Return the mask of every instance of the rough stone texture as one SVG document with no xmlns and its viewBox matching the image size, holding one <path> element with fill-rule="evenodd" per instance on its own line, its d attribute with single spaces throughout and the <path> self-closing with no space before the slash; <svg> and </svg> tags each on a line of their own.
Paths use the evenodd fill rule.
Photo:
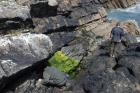
<svg viewBox="0 0 140 93">
<path fill-rule="evenodd" d="M 8 85 L 6 84 L 9 83 L 9 79 L 8 82 L 6 78 L 13 77 L 17 77 L 21 75 L 18 73 L 23 73 L 19 71 L 25 70 L 31 67 L 39 61 L 47 58 L 53 53 L 60 48 L 64 46 L 70 42 L 73 41 L 76 36 L 77 35 L 73 32 L 60 32 L 62 33 L 57 33 L 51 34 L 48 36 L 41 34 L 29 34 L 31 33 L 24 34 L 20 34 L 16 36 L 6 35 L 8 36 L 2 36 L 0 40 L 1 45 L 0 46 L 0 53 L 1 51 L 0 58 L 0 63 L 1 61 L 0 68 L 0 75 L 1 73 L 0 81 L 1 79 L 0 85 L 2 86 L 0 89 L 1 90 L 3 90 L 4 87 Z M 44 62 L 39 62 L 40 64 Z M 43 69 L 42 67 L 41 69 Z"/>
<path fill-rule="evenodd" d="M 2 75 L 2 72 L 0 76 L 0 77 L 7 76 L 13 75 L 12 74 L 17 72 L 30 66 L 34 63 L 43 59 L 47 58 L 51 52 L 52 47 L 53 45 L 49 37 L 42 34 L 21 34 L 23 35 L 15 36 L 5 36 L 1 37 L 0 42 L 1 43 L 0 48 L 0 53 L 1 51 L 0 58 L 1 66 L 3 70 L 0 70 L 6 75 Z"/>
<path fill-rule="evenodd" d="M 78 26 L 83 25 L 90 22 L 97 20 L 98 20 L 105 17 L 106 16 L 106 12 L 104 8 L 100 4 L 96 5 L 93 1 L 95 0 L 81 1 L 76 0 L 78 1 L 70 0 L 58 0 L 59 3 L 58 6 L 53 7 L 48 5 L 48 2 L 42 1 L 45 3 L 40 2 L 36 3 L 32 3 L 31 6 L 31 14 L 33 18 L 34 25 L 37 26 L 42 25 L 44 26 L 45 32 L 56 30 L 60 30 L 61 28 L 61 32 L 63 29 L 64 31 L 69 29 L 70 28 L 74 27 L 74 28 Z M 47 12 L 44 10 L 48 10 Z"/>
<path fill-rule="evenodd" d="M 66 74 L 58 70 L 57 68 L 53 67 L 46 67 L 44 70 L 43 74 L 44 84 L 54 86 L 62 86 L 66 84 L 67 80 Z"/>
<path fill-rule="evenodd" d="M 130 6 L 136 4 L 136 0 L 101 0 L 103 1 L 107 1 L 104 5 L 104 7 L 109 9 L 116 8 L 125 8 Z"/>
<path fill-rule="evenodd" d="M 87 1 L 81 0 L 58 0 L 58 6 L 52 7 L 48 5 L 47 1 L 46 1 L 45 0 L 41 2 L 45 2 L 45 3 L 38 2 L 38 3 L 31 4 L 31 14 L 33 18 L 34 25 L 36 26 L 43 25 L 46 33 L 48 33 L 48 31 L 59 30 L 64 30 L 64 31 L 69 29 L 70 28 L 75 27 L 73 28 L 78 27 L 82 25 L 88 25 L 89 23 L 92 25 L 94 25 L 94 22 L 98 22 L 96 24 L 99 22 L 99 23 L 103 23 L 103 21 L 107 20 L 103 18 L 105 18 L 107 14 L 105 8 L 111 9 L 112 8 L 124 8 L 129 6 L 135 4 L 136 1 L 134 0 L 98 0 L 85 0 Z M 47 9 L 48 11 L 46 12 L 45 10 Z M 100 20 L 102 21 L 98 21 L 99 20 Z M 41 19 L 42 18 L 44 19 Z"/>
<path fill-rule="evenodd" d="M 92 59 L 90 60 L 92 61 L 87 60 L 90 62 L 88 72 L 91 74 L 97 73 L 103 71 L 104 71 L 108 68 L 113 68 L 116 64 L 115 60 L 109 57 L 105 56 L 96 56 Z"/>
<path fill-rule="evenodd" d="M 48 35 L 51 39 L 52 43 L 54 44 L 52 48 L 53 52 L 54 51 L 61 48 L 66 45 L 70 42 L 74 40 L 76 37 L 76 33 L 74 32 L 61 32 L 59 33 L 58 31 L 57 33 L 53 33 Z"/>
<path fill-rule="evenodd" d="M 130 32 L 131 34 L 137 36 L 135 35 L 140 35 L 140 28 L 138 24 L 135 20 L 126 20 L 128 21 L 124 21 L 123 24 L 124 25 L 129 29 L 127 30 L 129 34 Z"/>
<path fill-rule="evenodd" d="M 27 18 L 31 18 L 30 13 L 30 9 L 26 6 L 21 6 L 17 4 L 14 0 L 5 0 L 7 1 L 3 0 L 5 1 L 0 1 L 0 13 L 1 13 L 0 17 L 1 19 L 4 18 L 14 18 L 18 17 L 24 20 L 29 19 Z"/>
<path fill-rule="evenodd" d="M 23 6 L 19 5 L 14 1 L 16 0 L 1 0 L 0 3 L 0 15 L 1 13 L 0 18 L 0 30 L 5 29 L 20 28 L 24 26 L 25 25 L 27 26 L 28 25 L 32 26 L 28 23 L 30 21 L 31 23 L 30 8 L 27 6 Z M 14 26 L 16 27 L 13 27 Z"/>
<path fill-rule="evenodd" d="M 48 32 L 48 30 L 51 34 L 54 30 L 60 31 L 64 31 L 68 30 L 72 31 L 72 30 L 68 28 L 73 28 L 78 27 L 85 24 L 97 22 L 98 20 L 102 20 L 99 22 L 101 23 L 106 20 L 105 18 L 107 14 L 105 8 L 111 9 L 112 8 L 124 8 L 129 6 L 135 4 L 136 1 L 134 0 L 93 0 L 85 0 L 87 1 L 81 0 L 55 0 L 50 2 L 49 0 L 10 0 L 4 1 L 2 0 L 0 4 L 2 8 L 1 7 L 1 11 L 3 15 L 0 16 L 3 18 L 15 18 L 13 19 L 4 21 L 5 25 L 2 26 L 1 29 L 6 29 L 8 26 L 11 29 L 13 26 L 10 25 L 18 26 L 14 28 L 20 28 L 24 25 L 21 24 L 28 25 L 30 25 L 30 27 L 34 24 L 35 27 L 38 27 L 43 26 L 43 32 L 49 33 Z M 30 19 L 30 14 L 32 18 L 32 20 L 28 20 L 26 24 L 23 23 L 25 22 L 21 22 L 27 19 Z M 55 1 L 59 2 L 58 3 L 58 5 L 52 6 L 48 4 L 56 3 Z M 14 19 L 17 18 L 21 18 L 21 20 L 19 19 Z M 8 12 L 8 11 L 12 11 L 13 12 Z M 33 19 L 33 23 L 32 25 L 32 21 Z M 14 5 L 14 9 L 13 7 Z"/>
<path fill-rule="evenodd" d="M 85 56 L 84 55 L 86 52 L 82 44 L 76 44 L 74 45 L 73 45 L 65 47 L 64 47 L 60 50 L 64 52 L 62 53 L 64 53 L 70 57 L 80 61 L 81 60 L 83 60 L 81 59 Z"/>
<path fill-rule="evenodd" d="M 106 41 L 102 46 L 94 51 L 91 51 L 94 53 L 91 55 L 84 55 L 82 61 L 83 62 L 86 58 L 86 60 L 88 63 L 87 67 L 83 69 L 79 75 L 74 80 L 70 82 L 70 87 L 65 89 L 61 89 L 56 87 L 55 88 L 42 85 L 40 87 L 36 86 L 37 80 L 33 79 L 37 76 L 33 76 L 33 78 L 27 80 L 23 82 L 25 83 L 20 83 L 20 86 L 16 86 L 14 91 L 12 93 L 20 92 L 23 93 L 49 93 L 130 93 L 139 93 L 140 91 L 139 69 L 139 57 L 140 53 L 133 50 L 128 49 L 124 51 L 120 55 L 119 57 L 114 58 L 110 58 L 107 54 L 109 44 L 110 43 Z M 78 37 L 77 35 L 76 39 L 69 43 L 68 44 L 68 45 L 62 48 L 62 52 L 63 51 L 73 58 L 78 56 L 80 59 L 80 57 L 82 54 L 84 49 L 87 51 L 89 51 L 90 46 L 91 42 L 89 43 L 90 39 L 92 42 L 96 42 L 94 35 L 95 37 L 95 35 L 90 32 L 86 34 L 85 33 L 83 30 L 83 33 L 81 33 L 77 34 L 81 36 Z M 82 41 L 83 41 L 80 46 L 79 43 Z M 79 48 L 80 50 L 80 51 L 78 50 Z M 83 35 L 84 33 L 84 36 L 81 35 Z M 84 46 L 81 45 L 83 44 Z M 74 57 L 72 56 L 75 55 Z M 133 63 L 132 61 L 133 59 Z"/>
<path fill-rule="evenodd" d="M 84 92 L 87 93 L 129 93 L 127 92 L 134 93 L 139 93 L 140 91 L 140 86 L 139 88 L 140 83 L 139 76 L 139 52 L 134 51 L 135 49 L 134 50 L 130 50 L 124 51 L 120 54 L 119 58 L 112 58 L 108 57 L 106 49 L 106 48 L 101 47 L 103 48 L 99 48 L 99 50 L 96 50 L 95 54 L 85 58 L 89 63 L 88 64 L 84 69 L 85 73 L 80 75 L 75 81 L 75 82 L 72 87 L 72 91 L 78 90 L 80 89 L 84 89 Z M 106 44 L 107 46 L 104 47 L 108 47 L 108 44 L 106 41 Z M 117 63 L 118 61 L 118 65 Z"/>
<path fill-rule="evenodd" d="M 131 73 L 131 74 L 139 80 L 139 84 L 140 82 L 140 71 L 139 73 L 140 67 L 140 52 L 132 51 L 131 52 L 127 53 L 129 52 L 124 53 L 119 59 L 118 64 L 123 66 L 127 68 Z"/>
<path fill-rule="evenodd" d="M 136 89 L 135 84 L 136 86 L 136 82 L 134 78 L 135 77 L 132 77 L 130 76 L 128 71 L 126 69 L 122 69 L 124 70 L 117 71 L 114 73 L 115 72 L 109 73 L 111 72 L 104 73 L 104 72 L 91 75 L 86 77 L 83 85 L 84 89 L 86 93 L 88 92 L 89 93 L 128 93 L 128 92 L 132 93 L 136 93 L 137 90 Z"/>
<path fill-rule="evenodd" d="M 6 80 L 2 79 L 0 81 L 0 91 L 3 88 L 10 91 L 5 93 L 66 93 L 87 93 L 88 90 L 91 93 L 139 93 L 138 87 L 139 79 L 139 71 L 138 66 L 131 67 L 131 62 L 127 65 L 119 63 L 119 64 L 125 67 L 119 70 L 116 64 L 119 58 L 114 59 L 112 58 L 110 59 L 106 54 L 107 50 L 105 48 L 97 50 L 98 45 L 103 39 L 95 36 L 94 32 L 100 32 L 96 35 L 100 35 L 103 29 L 107 28 L 111 25 L 109 23 L 105 23 L 107 14 L 105 8 L 109 9 L 114 8 L 124 8 L 129 6 L 135 3 L 135 0 L 75 0 L 58 0 L 58 6 L 50 6 L 48 3 L 49 0 L 10 0 L 11 4 L 15 5 L 16 10 L 10 10 L 13 9 L 9 4 L 10 9 L 6 7 L 9 3 L 5 6 L 1 6 L 7 9 L 6 11 L 12 11 L 12 12 L 8 12 L 8 15 L 4 15 L 6 19 L 3 23 L 7 24 L 13 27 L 15 27 L 10 24 L 14 24 L 15 26 L 20 25 L 21 21 L 18 20 L 22 19 L 23 22 L 24 20 L 31 15 L 33 22 L 36 28 L 40 27 L 43 33 L 49 33 L 50 39 L 52 39 L 48 41 L 48 37 L 44 36 L 31 38 L 25 35 L 9 37 L 1 37 L 1 43 L 0 47 L 1 51 L 0 57 L 1 61 L 0 70 L 1 76 L 7 76 Z M 15 73 L 30 66 L 40 60 L 48 57 L 50 52 L 51 53 L 59 49 L 60 49 L 68 55 L 76 59 L 80 60 L 83 65 L 85 60 L 86 60 L 87 67 L 83 70 L 88 71 L 85 78 L 85 76 L 78 80 L 76 82 L 70 89 L 65 91 L 58 88 L 56 89 L 52 87 L 50 88 L 42 85 L 39 89 L 36 85 L 37 79 L 43 77 L 34 76 L 30 79 L 22 80 L 22 77 L 18 78 L 20 72 L 15 75 Z M 20 83 L 21 84 L 17 84 L 16 80 L 12 82 L 8 76 L 15 77 L 19 79 Z M 139 59 L 136 55 L 135 62 L 136 60 L 136 65 L 139 64 Z M 127 56 L 122 56 L 119 61 L 123 60 Z M 13 87 L 15 85 L 13 89 L 6 88 L 8 85 Z M 78 29 L 78 33 L 72 32 L 67 31 L 73 31 Z M 27 8 L 31 11 L 28 13 L 30 11 L 22 11 Z M 19 13 L 26 14 L 21 16 L 17 14 Z M 17 13 L 14 12 L 19 10 L 17 9 L 22 9 Z M 20 19 L 16 19 L 17 21 L 13 18 L 17 18 L 18 16 Z M 11 81 L 7 85 L 7 80 Z M 0 3 L 7 2 L 8 1 L 3 1 Z M 32 42 L 27 43 L 28 40 Z M 10 13 L 13 13 L 15 14 L 11 15 Z M 30 71 L 25 73 L 31 73 Z M 113 71 L 112 68 L 115 70 L 117 71 Z M 103 25 L 106 24 L 106 26 Z M 133 68 L 136 67 L 136 69 Z"/>
</svg>

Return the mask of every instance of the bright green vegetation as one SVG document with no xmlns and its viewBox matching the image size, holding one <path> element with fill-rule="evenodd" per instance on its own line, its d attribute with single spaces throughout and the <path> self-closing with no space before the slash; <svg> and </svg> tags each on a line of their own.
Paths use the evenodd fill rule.
<svg viewBox="0 0 140 93">
<path fill-rule="evenodd" d="M 61 71 L 66 73 L 70 75 L 72 77 L 76 76 L 75 75 L 75 72 L 76 68 L 79 64 L 80 62 L 65 55 L 62 51 L 59 51 L 55 53 L 52 57 L 52 58 L 49 59 L 49 63 L 50 65 L 55 67 Z"/>
</svg>

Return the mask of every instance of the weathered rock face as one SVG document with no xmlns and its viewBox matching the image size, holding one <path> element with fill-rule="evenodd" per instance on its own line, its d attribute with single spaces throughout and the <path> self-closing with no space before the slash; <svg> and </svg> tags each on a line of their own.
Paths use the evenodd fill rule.
<svg viewBox="0 0 140 93">
<path fill-rule="evenodd" d="M 100 48 L 93 52 L 93 49 L 92 52 L 97 54 L 94 54 L 88 55 L 88 52 L 92 51 L 90 50 L 93 43 L 94 45 L 96 41 L 95 37 L 95 34 L 92 33 L 92 31 L 88 32 L 84 32 L 80 31 L 82 32 L 78 34 L 70 32 L 69 33 L 66 37 L 60 37 L 63 36 L 67 33 L 62 32 L 61 35 L 60 33 L 55 33 L 50 35 L 51 39 L 53 39 L 52 42 L 54 45 L 57 44 L 58 46 L 60 45 L 56 43 L 54 42 L 58 42 L 56 40 L 61 41 L 60 46 L 62 45 L 68 44 L 61 49 L 61 50 L 68 55 L 82 62 L 85 60 L 88 62 L 88 66 L 83 70 L 87 71 L 89 71 L 84 74 L 84 76 L 79 76 L 74 85 L 72 85 L 70 89 L 66 90 L 61 90 L 58 88 L 50 88 L 43 85 L 41 85 L 38 89 L 38 86 L 36 86 L 37 81 L 36 80 L 41 77 L 39 77 L 36 75 L 27 80 L 23 83 L 22 84 L 21 82 L 19 86 L 14 87 L 14 91 L 11 91 L 11 93 L 19 93 L 17 92 L 26 93 L 40 93 L 47 93 L 45 92 L 51 93 L 53 90 L 53 93 L 88 93 L 113 93 L 111 92 L 118 93 L 138 93 L 140 92 L 139 88 L 139 64 L 139 56 L 138 56 L 140 53 L 135 51 L 131 51 L 129 49 L 127 54 L 126 52 L 128 51 L 123 51 L 120 58 L 110 58 L 107 54 L 107 50 L 109 43 L 106 42 L 104 46 Z M 66 40 L 67 36 L 72 39 L 67 40 L 70 42 L 66 42 L 62 43 L 61 39 L 64 38 Z M 135 59 L 135 62 L 131 62 L 132 59 Z M 74 39 L 73 34 L 77 35 Z M 56 35 L 60 35 L 59 37 L 55 37 L 53 36 L 58 36 Z M 116 65 L 118 61 L 118 68 Z M 86 53 L 87 53 L 85 56 L 84 54 Z M 69 41 L 73 40 L 72 41 L 72 42 Z M 135 63 L 135 65 L 132 64 Z M 132 53 L 133 52 L 134 56 Z M 126 63 L 129 62 L 128 64 Z"/>
<path fill-rule="evenodd" d="M 54 45 L 49 48 L 49 49 L 53 48 L 54 49 L 50 52 L 53 52 L 58 49 L 61 48 L 62 48 L 61 51 L 62 51 L 67 55 L 71 57 L 80 61 L 83 59 L 86 53 L 89 49 L 93 42 L 95 42 L 95 34 L 94 34 L 91 32 L 88 33 L 84 32 L 82 37 L 80 32 L 78 36 L 78 33 L 74 32 L 62 32 L 60 33 L 54 33 L 49 35 L 50 37 L 51 43 Z M 13 86 L 9 86 L 12 93 L 20 92 L 22 93 L 26 93 L 30 92 L 33 93 L 37 92 L 44 93 L 48 92 L 49 93 L 52 91 L 57 91 L 53 93 L 57 93 L 58 92 L 62 93 L 63 92 L 58 89 L 49 88 L 43 85 L 39 86 L 39 89 L 38 86 L 37 79 L 43 77 L 41 76 L 36 75 L 36 70 L 34 75 L 27 80 L 23 81 L 25 83 L 20 83 L 21 84 L 17 86 L 16 83 L 19 83 L 18 81 L 13 82 L 16 84 L 9 83 Z M 7 85 L 5 87 L 4 85 L 5 83 L 3 82 L 1 82 L 1 85 L 3 85 L 0 90 L 4 90 L 9 88 L 6 87 L 8 86 L 7 82 L 8 81 L 4 81 L 6 82 Z M 20 47 L 21 53 L 22 56 L 22 49 L 25 53 L 26 52 L 24 48 L 25 44 L 24 46 Z M 24 54 L 23 57 L 18 57 L 17 59 L 20 58 L 22 60 L 27 62 L 29 59 L 30 61 L 29 57 L 27 61 L 23 59 L 24 58 Z M 40 41 L 41 44 L 40 47 L 43 47 L 42 44 L 43 43 L 47 42 L 45 39 L 44 42 L 41 40 Z M 36 46 L 35 44 L 37 43 L 38 45 L 37 41 L 32 41 L 31 39 L 31 42 L 37 42 L 33 45 L 30 46 Z M 44 49 L 43 50 L 41 49 L 44 54 L 44 52 L 45 52 L 47 56 L 48 51 L 47 54 Z M 30 42 L 30 38 L 26 38 L 26 43 L 29 39 Z M 29 62 L 29 64 L 33 64 L 35 62 Z M 24 40 L 24 35 L 22 36 L 23 40 Z M 14 67 L 16 70 L 20 68 L 18 68 Z M 86 33 L 86 36 L 84 36 L 84 33 Z M 16 40 L 18 46 L 20 46 L 22 45 L 18 45 L 18 43 Z M 19 49 L 17 46 L 17 52 Z M 14 91 L 11 90 L 13 87 Z M 40 55 L 45 56 L 45 55 L 40 54 Z M 43 39 L 44 34 L 43 36 L 41 36 Z M 89 40 L 90 42 L 90 43 L 88 42 Z M 41 48 L 37 47 L 38 48 L 40 49 Z M 21 61 L 20 60 L 16 60 L 19 61 Z M 48 45 L 47 43 L 46 46 Z M 27 53 L 28 55 L 28 50 Z M 36 53 L 35 50 L 34 52 Z M 15 77 L 17 76 L 16 74 Z M 35 38 L 37 38 L 36 36 Z M 44 47 L 46 49 L 45 46 Z M 18 55 L 20 56 L 20 54 Z M 36 56 L 35 58 L 37 58 Z M 2 69 L 1 71 L 3 71 Z M 27 71 L 26 73 L 28 73 Z M 46 74 L 48 74 L 47 72 Z M 30 55 L 30 52 L 29 53 Z M 12 70 L 11 71 L 12 73 Z M 53 76 L 54 78 L 54 75 Z M 20 79 L 19 80 L 20 82 Z"/>
<path fill-rule="evenodd" d="M 31 18 L 30 13 L 30 9 L 26 6 L 21 6 L 17 4 L 14 0 L 7 0 L 5 1 L 6 0 L 0 2 L 1 11 L 0 12 L 1 13 L 0 17 L 1 19 L 4 18 L 10 18 L 8 19 L 13 18 L 14 18 L 18 17 L 24 20 L 29 19 L 27 18 Z"/>
<path fill-rule="evenodd" d="M 61 48 L 66 45 L 70 42 L 73 41 L 76 37 L 76 33 L 74 32 L 56 32 L 58 33 L 53 33 L 48 35 L 51 39 L 52 43 L 54 44 L 52 48 L 53 52 L 54 51 L 58 49 L 62 49 Z"/>
<path fill-rule="evenodd" d="M 130 33 L 133 35 L 139 35 L 140 33 L 140 29 L 137 22 L 134 20 L 126 20 L 128 21 L 124 21 L 123 24 L 124 25 L 129 29 L 127 30 L 129 34 Z"/>
<path fill-rule="evenodd" d="M 107 14 L 105 8 L 111 9 L 112 8 L 124 8 L 129 6 L 135 4 L 136 1 L 134 0 L 127 0 L 123 1 L 119 0 L 89 0 L 85 1 L 81 0 L 56 0 L 58 1 L 58 5 L 56 6 L 49 6 L 48 1 L 46 0 L 42 0 L 44 1 L 36 1 L 36 3 L 30 3 L 31 5 L 31 14 L 33 18 L 34 25 L 37 26 L 44 25 L 44 30 L 46 33 L 50 33 L 55 30 L 60 31 L 65 31 L 70 29 L 68 28 L 74 28 L 78 27 L 82 25 L 87 26 L 83 28 L 89 29 L 93 29 L 103 22 L 104 21 Z M 46 11 L 47 10 L 49 11 Z M 44 19 L 41 19 L 42 18 Z"/>
<path fill-rule="evenodd" d="M 95 52 L 96 54 L 93 55 L 88 58 L 89 57 L 84 58 L 89 62 L 85 69 L 86 73 L 85 74 L 81 74 L 76 80 L 71 89 L 72 89 L 73 93 L 78 93 L 75 91 L 78 91 L 80 89 L 85 91 L 81 93 L 129 93 L 127 92 L 134 93 L 138 93 L 140 92 L 139 87 L 140 89 L 139 76 L 139 55 L 140 53 L 135 50 L 136 48 L 132 47 L 135 49 L 128 50 L 127 48 L 127 51 L 123 51 L 123 53 L 120 53 L 120 54 L 119 58 L 111 58 L 107 55 L 108 51 L 106 51 L 106 48 L 101 48 Z M 108 48 L 108 43 L 107 46 Z"/>
<path fill-rule="evenodd" d="M 107 1 L 104 5 L 104 7 L 109 9 L 116 8 L 125 8 L 130 6 L 136 4 L 136 0 L 104 0 Z"/>
<path fill-rule="evenodd" d="M 2 6 L 1 11 L 3 15 L 1 15 L 1 18 L 5 21 L 1 22 L 3 23 L 1 29 L 3 29 L 10 28 L 8 29 L 16 28 L 20 28 L 24 26 L 25 25 L 30 27 L 34 24 L 35 27 L 38 27 L 43 26 L 43 32 L 50 33 L 52 33 L 52 31 L 59 31 L 74 30 L 71 28 L 75 28 L 81 26 L 86 25 L 86 28 L 93 29 L 99 24 L 103 23 L 107 14 L 105 8 L 109 9 L 114 8 L 124 8 L 129 6 L 135 4 L 136 1 L 134 0 L 124 0 L 126 1 L 118 0 L 89 0 L 85 1 L 81 0 L 43 0 L 9 0 L 5 1 L 1 1 L 0 5 Z M 31 18 L 32 16 L 32 20 L 28 20 Z M 26 20 L 27 23 L 23 22 Z M 12 11 L 13 12 L 8 12 L 8 11 Z M 3 19 L 7 18 L 6 19 L 6 20 Z M 8 19 L 10 18 L 11 20 Z M 32 22 L 33 19 L 33 24 Z"/>
<path fill-rule="evenodd" d="M 11 83 L 11 79 L 9 79 L 9 78 L 13 77 L 17 78 L 23 71 L 21 70 L 25 70 L 24 72 L 28 71 L 30 68 L 31 70 L 33 69 L 35 64 L 43 64 L 47 64 L 47 61 L 39 61 L 48 58 L 49 56 L 57 50 L 64 46 L 75 39 L 76 37 L 76 36 L 75 32 L 62 32 L 60 33 L 55 33 L 51 34 L 48 36 L 41 34 L 29 34 L 31 33 L 24 34 L 20 34 L 16 36 L 6 35 L 8 36 L 2 36 L 0 40 L 1 45 L 0 46 L 0 53 L 1 51 L 0 58 L 0 63 L 1 61 L 0 68 L 0 75 L 1 73 L 0 81 L 1 79 L 0 83 L 1 87 L 0 88 L 1 91 L 7 86 L 10 81 Z M 77 57 L 79 54 L 81 53 L 77 53 Z M 31 72 L 29 71 L 29 73 L 33 73 Z M 41 67 L 39 65 L 37 66 Z M 39 68 L 42 69 L 44 68 Z M 8 80 L 7 79 L 8 77 Z"/>
<path fill-rule="evenodd" d="M 30 25 L 31 26 L 30 22 L 31 23 L 30 9 L 28 8 L 30 7 L 18 5 L 15 0 L 1 0 L 0 3 L 0 15 L 1 13 L 0 18 L 0 30 L 5 29 L 11 29 L 20 28 L 28 25 L 28 26 Z"/>
<path fill-rule="evenodd" d="M 0 79 L 4 78 L 5 77 L 10 77 L 12 75 L 17 73 L 18 72 L 31 66 L 37 62 L 48 57 L 50 55 L 52 48 L 53 45 L 49 37 L 42 34 L 21 34 L 23 35 L 15 36 L 4 36 L 0 37 L 0 44 L 1 42 L 0 49 L 0 53 L 1 51 L 0 58 Z M 4 84 L 4 82 L 0 82 L 2 84 Z M 0 90 L 2 88 L 1 86 Z"/>
<path fill-rule="evenodd" d="M 124 53 L 124 55 L 123 56 L 119 58 L 118 64 L 123 66 L 127 68 L 135 78 L 137 78 L 139 82 L 137 83 L 140 83 L 140 75 L 139 71 L 140 65 L 139 66 L 140 62 L 139 60 L 140 54 L 140 53 L 135 51 L 130 51 L 132 52 L 127 53 L 129 52 Z"/>
<path fill-rule="evenodd" d="M 112 72 L 113 73 L 106 72 L 108 73 L 103 72 L 99 74 L 94 74 L 86 77 L 84 82 L 84 86 L 83 86 L 86 93 L 88 92 L 89 93 L 126 93 L 130 92 L 133 93 L 137 93 L 136 84 L 137 80 L 136 82 L 133 76 L 132 78 L 131 76 L 127 70 L 123 68 L 119 69 L 121 70 L 114 72 L 116 73 Z"/>
<path fill-rule="evenodd" d="M 105 17 L 106 15 L 105 9 L 101 6 L 98 6 L 92 3 L 88 2 L 83 2 L 65 1 L 67 2 L 61 1 L 58 6 L 54 7 L 51 7 L 49 6 L 45 8 L 41 4 L 37 6 L 36 4 L 34 5 L 32 5 L 31 10 L 32 15 L 35 26 L 42 25 L 44 25 L 44 29 L 46 33 L 47 33 L 51 32 L 55 30 L 60 31 L 65 31 L 85 24 L 93 21 L 98 20 Z M 43 9 L 39 8 L 41 5 Z M 42 11 L 46 9 L 49 11 Z M 45 17 L 42 19 L 40 18 Z M 48 5 L 43 5 L 46 6 Z M 70 4 L 71 3 L 73 4 Z"/>
<path fill-rule="evenodd" d="M 38 61 L 48 57 L 50 54 L 59 49 L 69 56 L 78 60 L 82 62 L 86 61 L 93 64 L 89 64 L 86 68 L 90 74 L 95 74 L 88 77 L 91 78 L 91 81 L 86 80 L 87 76 L 82 78 L 86 81 L 85 82 L 81 81 L 84 86 L 78 88 L 74 88 L 75 90 L 70 89 L 70 91 L 65 93 L 78 93 L 77 89 L 81 89 L 80 93 L 88 93 L 85 91 L 89 91 L 89 93 L 111 93 L 115 91 L 115 93 L 134 93 L 138 92 L 134 85 L 138 85 L 131 82 L 131 75 L 133 80 L 137 82 L 139 73 L 138 70 L 132 69 L 134 71 L 138 74 L 136 78 L 128 72 L 130 71 L 126 69 L 127 66 L 124 66 L 125 70 L 119 70 L 115 72 L 106 71 L 106 68 L 112 69 L 116 64 L 116 60 L 112 58 L 110 59 L 106 54 L 102 54 L 94 56 L 93 53 L 97 47 L 97 43 L 96 39 L 94 32 L 97 32 L 104 28 L 104 26 L 106 19 L 107 14 L 105 8 L 109 9 L 112 8 L 122 8 L 127 7 L 135 3 L 135 0 L 127 0 L 123 1 L 119 0 L 112 0 L 114 1 L 108 0 L 59 0 L 52 2 L 53 0 L 11 0 L 7 1 L 1 1 L 2 12 L 1 10 L 0 12 L 4 15 L 0 15 L 2 19 L 2 29 L 9 28 L 9 26 L 15 27 L 17 25 L 19 29 L 23 22 L 25 25 L 27 20 L 32 18 L 34 24 L 36 28 L 41 28 L 42 33 L 52 33 L 47 36 L 43 35 L 29 34 L 24 34 L 19 36 L 5 37 L 1 37 L 0 53 L 0 59 L 1 63 L 0 70 L 1 78 L 4 77 L 0 81 L 0 90 L 6 89 L 9 84 L 6 80 L 9 80 L 9 76 L 13 77 L 19 76 L 16 73 L 31 66 Z M 51 93 L 62 93 L 62 91 L 59 92 L 58 90 L 54 91 L 54 88 L 49 88 L 42 85 L 40 89 L 35 85 L 38 78 L 42 78 L 42 76 L 39 77 L 36 75 L 29 79 L 24 81 L 18 85 L 12 82 L 10 86 L 15 85 L 10 93 L 46 93 L 46 92 Z M 100 53 L 107 51 L 103 49 L 98 51 Z M 75 34 L 74 30 L 78 30 L 79 32 Z M 79 82 L 76 82 L 77 86 L 80 86 Z M 125 73 L 129 74 L 128 76 L 124 75 Z M 23 80 L 18 78 L 20 82 Z M 93 59 L 89 60 L 88 57 Z M 107 27 L 111 25 L 107 24 Z M 136 58 L 136 63 L 138 63 L 137 60 Z M 71 31 L 73 32 L 66 32 Z M 32 25 L 32 23 L 29 24 Z M 84 32 L 81 31 L 84 30 Z"/>
</svg>

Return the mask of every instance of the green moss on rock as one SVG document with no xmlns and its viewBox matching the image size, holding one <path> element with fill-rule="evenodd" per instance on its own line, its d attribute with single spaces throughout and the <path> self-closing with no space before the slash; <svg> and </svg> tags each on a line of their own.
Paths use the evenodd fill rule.
<svg viewBox="0 0 140 93">
<path fill-rule="evenodd" d="M 76 67 L 78 66 L 80 62 L 65 55 L 62 51 L 60 51 L 56 52 L 52 57 L 52 58 L 49 59 L 49 63 L 50 65 L 55 67 L 61 71 L 66 73 L 73 77 L 75 74 Z"/>
</svg>

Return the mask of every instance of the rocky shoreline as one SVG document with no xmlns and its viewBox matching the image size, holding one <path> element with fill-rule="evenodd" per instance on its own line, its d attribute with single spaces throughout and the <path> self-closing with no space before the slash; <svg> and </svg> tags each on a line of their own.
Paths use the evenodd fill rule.
<svg viewBox="0 0 140 93">
<path fill-rule="evenodd" d="M 140 89 L 139 64 L 140 64 L 139 59 L 140 53 L 139 48 L 139 44 L 135 45 L 130 45 L 130 47 L 126 48 L 115 59 L 108 57 L 109 42 L 105 41 L 108 34 L 113 26 L 106 18 L 107 14 L 106 10 L 114 8 L 125 8 L 129 6 L 133 5 L 137 2 L 134 0 L 85 0 L 56 0 L 58 5 L 52 6 L 49 0 L 30 0 L 32 1 L 24 0 L 0 0 L 0 14 L 1 12 L 0 21 L 0 31 L 1 35 L 0 40 L 1 45 L 0 46 L 0 92 L 3 93 L 139 93 Z M 40 84 L 39 80 L 43 78 L 44 67 L 48 66 L 48 61 L 57 51 L 61 51 L 68 56 L 77 60 L 81 63 L 77 70 L 78 74 L 75 79 L 70 79 L 67 86 L 63 88 L 55 87 L 50 87 Z M 137 30 L 133 29 L 134 33 Z"/>
</svg>

